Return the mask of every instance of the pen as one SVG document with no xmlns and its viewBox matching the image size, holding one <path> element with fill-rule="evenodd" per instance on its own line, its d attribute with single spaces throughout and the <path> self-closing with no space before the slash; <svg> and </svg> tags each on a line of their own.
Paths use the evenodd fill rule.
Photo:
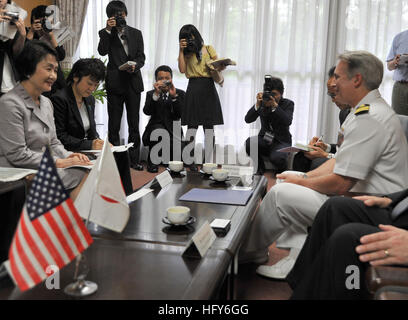
<svg viewBox="0 0 408 320">
<path fill-rule="evenodd" d="M 323 135 L 321 135 L 314 145 L 315 146 L 316 146 L 318 142 L 322 141 Z"/>
</svg>

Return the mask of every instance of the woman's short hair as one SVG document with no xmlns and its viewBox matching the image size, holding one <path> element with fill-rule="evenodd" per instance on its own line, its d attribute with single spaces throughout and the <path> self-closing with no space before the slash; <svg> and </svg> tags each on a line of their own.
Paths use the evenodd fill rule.
<svg viewBox="0 0 408 320">
<path fill-rule="evenodd" d="M 57 61 L 57 53 L 48 43 L 38 40 L 33 40 L 26 43 L 22 51 L 18 57 L 16 61 L 16 68 L 20 76 L 20 81 L 26 80 L 33 74 L 35 73 L 38 63 L 45 59 L 47 55 L 53 55 Z"/>
<path fill-rule="evenodd" d="M 106 8 L 106 13 L 109 18 L 115 16 L 119 13 L 123 12 L 127 15 L 128 13 L 126 5 L 121 1 L 110 1 Z"/>
<path fill-rule="evenodd" d="M 163 66 L 159 66 L 155 71 L 155 78 L 157 82 L 158 73 L 161 72 L 169 72 L 171 76 L 172 77 L 173 77 L 173 73 L 171 68 L 170 67 L 166 65 L 161 65 Z"/>
<path fill-rule="evenodd" d="M 94 58 L 88 58 L 84 59 L 81 59 L 75 62 L 66 80 L 68 85 L 72 85 L 74 82 L 74 78 L 78 77 L 80 82 L 83 77 L 90 76 L 91 80 L 97 82 L 103 81 L 105 79 L 106 69 L 105 65 L 100 59 Z"/>
</svg>

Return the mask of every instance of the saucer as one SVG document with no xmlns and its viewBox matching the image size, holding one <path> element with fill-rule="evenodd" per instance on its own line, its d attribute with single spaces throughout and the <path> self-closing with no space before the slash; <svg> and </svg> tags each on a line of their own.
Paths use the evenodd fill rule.
<svg viewBox="0 0 408 320">
<path fill-rule="evenodd" d="M 227 179 L 223 181 L 219 181 L 215 179 L 214 178 L 212 175 L 208 178 L 211 180 L 215 182 L 215 183 L 226 184 L 226 182 L 231 181 L 230 177 L 229 179 L 228 177 Z"/>
<path fill-rule="evenodd" d="M 166 169 L 170 174 L 171 176 L 178 177 L 184 177 L 186 176 L 186 172 L 187 171 L 183 170 L 179 172 L 172 171 L 171 169 L 167 168 Z"/>
<path fill-rule="evenodd" d="M 178 227 L 187 226 L 192 224 L 196 222 L 196 218 L 192 216 L 190 216 L 190 218 L 184 223 L 178 224 L 174 224 L 169 221 L 167 217 L 164 217 L 162 220 L 162 222 L 169 225 L 173 227 Z"/>
</svg>

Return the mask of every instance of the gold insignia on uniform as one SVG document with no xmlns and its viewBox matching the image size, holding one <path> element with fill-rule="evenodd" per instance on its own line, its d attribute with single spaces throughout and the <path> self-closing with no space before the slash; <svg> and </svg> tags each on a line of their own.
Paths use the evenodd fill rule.
<svg viewBox="0 0 408 320">
<path fill-rule="evenodd" d="M 370 106 L 369 104 L 364 104 L 360 106 L 359 106 L 354 113 L 356 115 L 364 114 L 369 112 Z"/>
</svg>

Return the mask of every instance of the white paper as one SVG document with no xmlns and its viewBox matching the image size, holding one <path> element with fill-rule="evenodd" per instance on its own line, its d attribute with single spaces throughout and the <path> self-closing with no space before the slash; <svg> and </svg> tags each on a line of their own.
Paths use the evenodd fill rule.
<svg viewBox="0 0 408 320">
<path fill-rule="evenodd" d="M 130 148 L 133 147 L 134 143 L 130 143 L 126 145 L 116 146 L 112 146 L 111 148 L 112 152 L 122 152 L 126 151 Z M 101 153 L 101 150 L 82 150 L 79 152 L 84 153 L 90 153 L 97 154 Z"/>
<path fill-rule="evenodd" d="M 173 182 L 173 179 L 170 174 L 166 169 L 163 173 L 160 174 L 155 177 L 155 178 L 159 184 L 162 189 Z"/>
<path fill-rule="evenodd" d="M 8 182 L 17 181 L 31 174 L 36 174 L 37 170 L 26 169 L 18 168 L 6 168 L 0 167 L 0 181 L 3 182 Z"/>
<path fill-rule="evenodd" d="M 238 177 L 242 176 L 243 175 L 253 175 L 254 169 L 253 167 L 238 166 L 232 165 L 222 165 L 222 169 L 229 171 L 229 176 Z"/>
<path fill-rule="evenodd" d="M 212 228 L 210 226 L 207 220 L 192 238 L 192 240 L 194 243 L 202 258 L 203 257 L 204 257 L 206 253 L 216 239 L 216 235 Z"/>
<path fill-rule="evenodd" d="M 96 161 L 97 160 L 91 160 L 89 161 L 93 164 L 91 165 L 73 165 L 65 168 L 63 169 L 75 168 L 79 168 L 92 169 Z"/>
<path fill-rule="evenodd" d="M 150 193 L 154 190 L 152 189 L 150 189 L 144 188 L 132 194 L 127 197 L 127 202 L 130 203 L 135 201 L 141 198 L 149 193 Z"/>
</svg>

